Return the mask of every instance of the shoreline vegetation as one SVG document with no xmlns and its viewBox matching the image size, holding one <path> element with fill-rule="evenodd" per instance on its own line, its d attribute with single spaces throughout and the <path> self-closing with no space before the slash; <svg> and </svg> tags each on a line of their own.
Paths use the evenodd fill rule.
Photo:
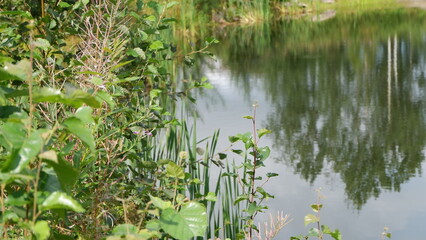
<svg viewBox="0 0 426 240">
<path fill-rule="evenodd" d="M 176 69 L 179 64 L 194 65 L 196 55 L 213 56 L 208 50 L 211 45 L 220 44 L 215 38 L 203 38 L 212 26 L 248 25 L 277 19 L 306 17 L 322 21 L 334 14 L 329 10 L 366 11 L 395 5 L 393 1 L 342 0 L 331 3 L 316 1 L 287 2 L 272 0 L 216 0 L 149 1 L 101 0 L 54 1 L 38 0 L 2 0 L 0 10 L 0 147 L 0 235 L 2 239 L 147 239 L 271 239 L 291 220 L 281 212 L 271 219 L 270 225 L 259 226 L 255 217 L 269 207 L 264 203 L 273 196 L 262 187 L 277 173 L 259 174 L 259 168 L 264 167 L 270 154 L 269 147 L 261 145 L 260 139 L 272 131 L 256 128 L 256 104 L 251 115 L 243 116 L 252 123 L 252 130 L 229 137 L 230 147 L 224 151 L 216 151 L 219 131 L 214 132 L 210 138 L 199 140 L 196 134 L 196 122 L 192 128 L 182 119 L 177 118 L 177 104 L 190 104 L 196 101 L 192 94 L 193 89 L 208 89 L 214 87 L 204 78 L 187 80 L 181 83 L 177 80 Z M 320 224 L 321 196 L 318 192 L 318 201 L 310 206 L 314 214 L 308 214 L 304 220 L 305 225 L 314 225 L 307 235 L 299 235 L 290 239 L 324 238 L 326 234 L 336 240 L 342 240 L 341 232 Z M 190 36 L 198 41 L 203 37 L 201 45 L 177 48 L 180 36 Z M 329 15 L 321 17 L 317 14 L 323 11 Z M 390 237 L 386 229 L 383 237 Z M 215 176 L 213 168 L 220 170 Z"/>
</svg>

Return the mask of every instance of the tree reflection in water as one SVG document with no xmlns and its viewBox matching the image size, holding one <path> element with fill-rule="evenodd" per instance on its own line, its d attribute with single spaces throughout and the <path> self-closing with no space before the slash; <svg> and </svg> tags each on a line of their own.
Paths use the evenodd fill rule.
<svg viewBox="0 0 426 240">
<path fill-rule="evenodd" d="M 366 13 L 359 15 L 339 15 L 335 18 L 322 23 L 300 22 L 286 22 L 271 26 L 263 26 L 261 30 L 234 29 L 228 32 L 228 36 L 222 40 L 221 50 L 218 55 L 230 69 L 233 77 L 243 89 L 251 89 L 249 77 L 255 75 L 263 81 L 259 84 L 268 95 L 274 110 L 268 117 L 266 126 L 274 132 L 274 147 L 283 153 L 277 161 L 284 161 L 305 179 L 313 183 L 318 175 L 328 170 L 338 173 L 345 185 L 348 198 L 358 210 L 372 197 L 378 197 L 382 190 L 399 191 L 403 183 L 420 173 L 426 142 L 426 27 L 425 14 L 414 10 L 398 10 L 385 13 Z"/>
</svg>

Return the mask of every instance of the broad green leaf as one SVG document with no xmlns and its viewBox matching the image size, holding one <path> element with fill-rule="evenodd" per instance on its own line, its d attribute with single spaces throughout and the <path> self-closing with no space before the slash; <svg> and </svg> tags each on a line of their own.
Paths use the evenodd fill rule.
<svg viewBox="0 0 426 240">
<path fill-rule="evenodd" d="M 0 82 L 5 80 L 9 81 L 7 80 L 22 80 L 21 78 L 10 73 L 3 68 L 0 68 Z"/>
<path fill-rule="evenodd" d="M 101 107 L 101 102 L 100 102 L 93 96 L 81 90 L 76 89 L 72 89 L 72 90 L 66 92 L 64 99 L 63 98 L 62 103 L 72 106 L 77 108 L 85 104 L 92 107 L 97 108 Z"/>
<path fill-rule="evenodd" d="M 159 231 L 161 228 L 160 221 L 157 219 L 151 219 L 153 220 L 149 220 L 146 224 L 145 226 L 148 230 L 155 231 Z"/>
<path fill-rule="evenodd" d="M 275 173 L 270 173 L 270 172 L 265 175 L 269 178 L 279 176 L 279 174 Z"/>
<path fill-rule="evenodd" d="M 153 15 L 147 15 L 149 16 L 145 16 L 143 19 L 147 21 L 153 22 L 156 21 L 156 17 Z"/>
<path fill-rule="evenodd" d="M 58 157 L 56 161 L 54 161 L 50 159 L 45 158 L 43 158 L 47 160 L 45 162 L 53 168 L 55 172 L 62 189 L 67 192 L 69 192 L 72 188 L 77 180 L 79 175 L 79 172 L 69 163 L 63 159 Z"/>
<path fill-rule="evenodd" d="M 208 193 L 205 197 L 206 200 L 209 201 L 215 201 L 213 202 L 217 201 L 217 197 L 216 197 L 215 193 L 211 192 L 208 192 Z"/>
<path fill-rule="evenodd" d="M 94 85 L 99 86 L 103 84 L 103 80 L 100 78 L 95 76 L 93 77 L 89 80 L 89 81 L 94 84 Z"/>
<path fill-rule="evenodd" d="M 12 206 L 21 207 L 26 205 L 30 203 L 29 196 L 28 198 L 28 193 L 25 192 L 21 190 L 19 191 L 15 191 L 9 194 L 8 195 L 4 203 L 5 203 L 6 206 Z"/>
<path fill-rule="evenodd" d="M 150 92 L 150 96 L 151 98 L 155 98 L 159 96 L 160 95 L 162 91 L 159 89 L 152 89 Z"/>
<path fill-rule="evenodd" d="M 71 210 L 77 212 L 83 212 L 85 211 L 83 207 L 75 200 L 70 196 L 63 192 L 53 192 L 48 196 L 40 206 L 41 211 L 55 209 L 60 209 Z"/>
<path fill-rule="evenodd" d="M 63 100 L 63 95 L 60 90 L 55 89 L 51 88 L 43 87 L 45 88 L 35 89 L 33 92 L 33 101 L 37 103 L 42 102 L 49 102 L 53 103 L 60 102 Z"/>
<path fill-rule="evenodd" d="M 50 229 L 47 221 L 37 221 L 33 227 L 32 230 L 37 240 L 46 240 L 49 238 L 50 234 Z"/>
<path fill-rule="evenodd" d="M 33 43 L 35 47 L 41 48 L 42 50 L 47 51 L 51 46 L 48 40 L 40 38 L 37 38 Z M 52 21 L 54 21 L 53 19 Z"/>
<path fill-rule="evenodd" d="M 246 200 L 250 199 L 249 198 L 249 195 L 247 194 L 241 194 L 243 195 L 239 195 L 234 202 L 234 206 L 235 205 L 240 202 Z"/>
<path fill-rule="evenodd" d="M 228 138 L 231 143 L 232 143 L 236 142 L 240 140 L 240 138 L 236 136 L 229 136 Z"/>
<path fill-rule="evenodd" d="M 1 173 L 0 174 L 0 182 L 4 184 L 7 184 L 14 181 L 14 180 L 21 179 L 19 180 L 29 181 L 33 180 L 33 177 L 28 175 L 19 174 Z"/>
<path fill-rule="evenodd" d="M 176 1 L 172 1 L 168 3 L 167 3 L 166 7 L 167 9 L 172 7 L 180 3 Z"/>
<path fill-rule="evenodd" d="M 131 224 L 122 224 L 118 225 L 113 229 L 112 234 L 115 236 L 119 236 L 131 234 L 137 234 L 138 232 L 138 228 L 135 226 Z"/>
<path fill-rule="evenodd" d="M 0 15 L 19 15 L 26 18 L 30 19 L 32 18 L 31 14 L 27 11 L 2 11 L 1 13 L 0 11 Z"/>
<path fill-rule="evenodd" d="M 166 173 L 168 177 L 172 177 L 182 179 L 186 176 L 185 175 L 183 168 L 179 166 L 175 163 L 174 162 L 170 162 L 166 167 Z"/>
<path fill-rule="evenodd" d="M 290 240 L 306 240 L 305 236 L 301 235 L 297 236 L 290 237 Z"/>
<path fill-rule="evenodd" d="M 17 213 L 12 210 L 6 210 L 4 214 L 2 214 L 1 223 L 3 223 L 3 224 L 9 220 L 16 222 L 20 221 L 20 218 Z"/>
<path fill-rule="evenodd" d="M 306 226 L 311 223 L 315 223 L 319 221 L 319 218 L 316 216 L 312 214 L 309 214 L 304 217 L 304 222 L 305 226 Z"/>
<path fill-rule="evenodd" d="M 311 228 L 308 233 L 308 236 L 311 237 L 318 237 L 320 236 L 319 229 L 315 228 Z"/>
<path fill-rule="evenodd" d="M 219 43 L 219 40 L 216 39 L 212 37 L 207 37 L 205 41 L 207 45 L 218 43 Z"/>
<path fill-rule="evenodd" d="M 115 107 L 115 102 L 111 95 L 108 93 L 104 91 L 99 91 L 96 96 L 99 100 L 97 101 L 101 102 L 104 101 L 108 104 L 112 111 Z"/>
<path fill-rule="evenodd" d="M 15 106 L 11 106 L 9 105 L 7 106 L 0 106 L 0 119 L 6 119 L 8 118 L 15 113 L 20 113 L 22 112 L 21 108 Z"/>
<path fill-rule="evenodd" d="M 324 234 L 326 234 L 330 235 L 333 239 L 338 240 L 342 240 L 342 236 L 339 230 L 337 229 L 334 231 L 333 231 L 326 225 L 321 225 L 321 228 Z"/>
<path fill-rule="evenodd" d="M 274 198 L 274 196 L 265 191 L 262 187 L 257 187 L 256 190 L 256 192 L 260 193 L 262 196 L 262 198 L 268 199 L 269 198 Z"/>
<path fill-rule="evenodd" d="M 17 154 L 13 154 L 10 158 L 5 164 L 4 169 L 5 171 L 9 171 L 11 173 L 19 173 L 26 168 L 31 161 L 37 156 L 42 149 L 44 144 L 41 134 L 46 130 L 39 130 L 32 133 L 29 137 L 25 139 L 22 145 Z"/>
<path fill-rule="evenodd" d="M 17 80 L 26 81 L 31 78 L 32 73 L 32 69 L 30 61 L 26 59 L 23 59 L 16 64 L 6 63 L 3 69 L 5 71 L 10 74 L 8 76 L 0 73 L 0 78 L 14 76 L 14 78 L 12 79 L 4 79 L 7 80 Z"/>
<path fill-rule="evenodd" d="M 155 65 L 151 64 L 147 66 L 147 68 L 151 74 L 159 74 L 158 71 L 157 67 Z"/>
<path fill-rule="evenodd" d="M 322 204 L 314 204 L 312 205 L 311 206 L 312 210 L 315 212 L 319 212 L 323 206 Z"/>
<path fill-rule="evenodd" d="M 258 157 L 260 160 L 261 161 L 263 161 L 269 157 L 270 153 L 270 149 L 267 145 L 266 147 L 259 148 L 258 151 L 259 154 Z"/>
<path fill-rule="evenodd" d="M 156 40 L 152 42 L 149 47 L 150 50 L 158 50 L 164 48 L 164 46 L 162 42 L 158 40 Z"/>
<path fill-rule="evenodd" d="M 19 149 L 22 145 L 26 137 L 26 132 L 25 128 L 23 124 L 13 123 L 4 123 L 6 124 L 0 126 L 0 145 L 2 145 L 10 150 L 13 148 L 14 149 Z"/>
<path fill-rule="evenodd" d="M 256 212 L 262 212 L 263 209 L 267 209 L 267 207 L 265 206 L 257 205 L 257 203 L 255 202 L 251 202 L 253 203 L 250 203 L 248 208 L 249 209 L 245 210 L 249 216 L 253 216 Z"/>
<path fill-rule="evenodd" d="M 82 121 L 83 123 L 88 124 L 95 123 L 95 122 L 92 116 L 93 110 L 92 108 L 87 106 L 83 106 L 83 107 L 78 108 L 75 113 L 75 117 L 76 117 Z"/>
<path fill-rule="evenodd" d="M 67 119 L 66 119 L 63 124 L 66 128 L 68 130 L 73 134 L 75 135 L 89 147 L 92 151 L 95 150 L 95 141 L 90 129 L 86 127 L 86 125 L 79 119 L 75 117 L 71 117 Z"/>
<path fill-rule="evenodd" d="M 196 236 L 203 236 L 205 232 L 208 225 L 206 209 L 202 204 L 195 202 L 188 202 L 182 206 L 181 210 L 177 213 L 173 208 L 169 208 L 162 211 L 161 215 L 160 220 L 161 225 L 164 231 L 169 234 L 173 237 L 180 240 L 186 240 Z"/>
<path fill-rule="evenodd" d="M 273 132 L 267 129 L 258 129 L 257 132 L 259 138 L 260 138 L 265 135 L 268 134 L 272 133 Z"/>
<path fill-rule="evenodd" d="M 169 201 L 165 201 L 157 197 L 155 197 L 151 195 L 149 195 L 152 203 L 153 205 L 162 210 L 169 208 L 173 208 L 173 206 L 171 202 Z"/>
</svg>

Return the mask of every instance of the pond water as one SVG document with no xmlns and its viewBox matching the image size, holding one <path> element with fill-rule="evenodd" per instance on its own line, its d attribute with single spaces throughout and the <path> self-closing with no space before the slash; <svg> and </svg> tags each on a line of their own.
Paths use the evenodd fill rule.
<svg viewBox="0 0 426 240">
<path fill-rule="evenodd" d="M 316 202 L 315 189 L 321 188 L 324 196 L 321 222 L 341 231 L 344 239 L 379 239 L 384 227 L 389 227 L 394 239 L 422 240 L 426 238 L 426 178 L 423 173 L 426 169 L 424 161 L 426 152 L 426 13 L 418 9 L 390 9 L 377 12 L 372 11 L 344 14 L 337 12 L 335 17 L 323 22 L 313 22 L 305 19 L 296 21 L 285 20 L 271 24 L 220 29 L 215 35 L 222 41 L 213 51 L 217 55 L 218 61 L 205 61 L 199 70 L 199 74 L 207 77 L 216 90 L 201 92 L 197 104 L 200 121 L 197 126 L 200 139 L 211 134 L 216 129 L 221 129 L 220 151 L 228 146 L 227 136 L 251 131 L 250 121 L 241 117 L 251 114 L 253 102 L 258 102 L 258 128 L 268 128 L 274 132 L 259 144 L 271 146 L 273 155 L 266 163 L 264 172 L 278 172 L 280 176 L 271 180 L 266 186 L 276 197 L 266 202 L 270 206 L 269 213 L 280 211 L 290 215 L 293 221 L 283 229 L 277 239 L 287 239 L 291 236 L 306 234 L 309 228 L 304 226 L 302 218 L 311 211 L 309 205 Z M 257 219 L 264 220 L 268 215 L 264 214 Z"/>
</svg>

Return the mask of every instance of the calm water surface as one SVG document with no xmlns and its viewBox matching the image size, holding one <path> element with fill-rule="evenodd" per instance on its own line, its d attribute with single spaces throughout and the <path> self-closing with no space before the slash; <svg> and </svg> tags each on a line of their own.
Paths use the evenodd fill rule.
<svg viewBox="0 0 426 240">
<path fill-rule="evenodd" d="M 222 141 L 219 151 L 227 146 L 227 136 L 250 131 L 250 121 L 240 117 L 251 113 L 251 107 L 254 102 L 259 103 L 258 116 L 259 128 L 268 128 L 274 132 L 260 144 L 272 146 L 273 156 L 266 164 L 265 172 L 277 171 L 280 175 L 265 186 L 275 195 L 275 199 L 269 200 L 270 212 L 283 211 L 293 217 L 293 222 L 283 229 L 277 239 L 287 239 L 291 236 L 307 233 L 308 227 L 303 226 L 303 217 L 311 211 L 309 205 L 316 202 L 315 189 L 322 187 L 323 199 L 322 223 L 341 230 L 344 239 L 379 239 L 384 226 L 389 227 L 395 239 L 426 240 L 426 178 L 423 173 L 426 169 L 424 161 L 426 152 L 426 13 L 416 9 L 394 9 L 380 12 L 368 12 L 360 14 L 339 14 L 325 22 L 297 21 L 284 21 L 273 24 L 240 28 L 227 28 L 219 31 L 216 36 L 222 41 L 215 51 L 219 60 L 205 63 L 199 71 L 214 84 L 216 90 L 204 92 L 197 105 L 202 120 L 198 126 L 200 137 L 208 136 L 216 129 L 221 129 Z"/>
</svg>

